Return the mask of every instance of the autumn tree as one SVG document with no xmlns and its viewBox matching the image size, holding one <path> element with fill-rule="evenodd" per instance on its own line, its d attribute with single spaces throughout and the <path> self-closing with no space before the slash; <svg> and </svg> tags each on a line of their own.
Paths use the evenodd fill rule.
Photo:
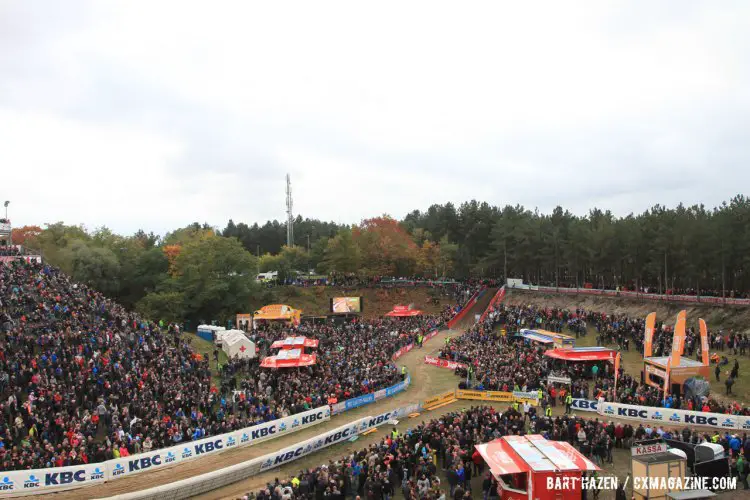
<svg viewBox="0 0 750 500">
<path fill-rule="evenodd" d="M 405 276 L 413 274 L 416 270 L 417 266 L 418 247 L 409 233 L 399 222 L 389 216 L 385 216 L 364 220 L 360 226 L 355 228 L 353 232 L 354 239 L 361 252 L 363 265 L 363 272 L 368 275 L 394 276 L 393 275 Z"/>
<path fill-rule="evenodd" d="M 15 245 L 22 245 L 32 247 L 38 244 L 37 239 L 42 233 L 42 228 L 34 225 L 32 226 L 23 226 L 19 228 L 14 228 L 12 232 L 12 243 Z"/>
</svg>

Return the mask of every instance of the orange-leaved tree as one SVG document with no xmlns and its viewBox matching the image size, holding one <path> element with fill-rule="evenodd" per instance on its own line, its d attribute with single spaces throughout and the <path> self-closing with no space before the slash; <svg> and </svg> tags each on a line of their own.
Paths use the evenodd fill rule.
<svg viewBox="0 0 750 500">
<path fill-rule="evenodd" d="M 405 276 L 413 274 L 417 267 L 418 248 L 408 231 L 399 222 L 387 215 L 364 220 L 359 227 L 355 227 L 353 231 L 354 239 L 361 252 L 363 272 L 369 275 L 380 275 Z"/>
<path fill-rule="evenodd" d="M 163 251 L 168 260 L 169 264 L 169 272 L 173 277 L 176 273 L 176 259 L 181 254 L 182 246 L 178 244 L 173 244 L 171 245 L 166 245 L 163 247 Z"/>
<path fill-rule="evenodd" d="M 33 225 L 27 226 L 29 225 L 18 228 L 14 228 L 12 232 L 12 243 L 16 245 L 33 245 L 36 239 L 42 232 L 41 227 Z"/>
</svg>

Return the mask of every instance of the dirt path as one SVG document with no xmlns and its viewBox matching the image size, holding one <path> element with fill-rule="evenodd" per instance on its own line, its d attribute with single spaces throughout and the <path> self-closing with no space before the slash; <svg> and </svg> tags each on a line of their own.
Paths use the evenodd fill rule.
<svg viewBox="0 0 750 500">
<path fill-rule="evenodd" d="M 182 463 L 178 467 L 166 468 L 106 483 L 102 485 L 52 494 L 55 499 L 75 499 L 100 498 L 136 491 L 143 488 L 161 485 L 213 471 L 273 452 L 368 415 L 377 415 L 387 410 L 423 400 L 432 395 L 455 388 L 457 381 L 451 370 L 441 369 L 423 364 L 424 355 L 435 355 L 447 336 L 460 335 L 458 330 L 445 330 L 424 344 L 423 349 L 414 349 L 398 360 L 397 364 L 406 366 L 411 376 L 411 385 L 407 390 L 393 397 L 355 409 L 334 417 L 328 422 L 280 438 L 244 448 L 228 451 L 217 455 Z M 338 445 L 265 474 L 231 487 L 240 491 L 256 484 L 260 486 L 277 476 L 282 477 L 299 468 L 323 463 L 330 458 L 339 457 L 346 451 L 343 446 Z M 353 443 L 347 443 L 346 450 L 360 449 L 369 440 L 361 438 Z M 221 498 L 228 495 L 205 495 L 204 498 Z M 379 439 L 379 433 L 374 433 L 366 438 Z M 408 423 L 416 425 L 407 419 L 402 425 L 405 429 Z"/>
</svg>

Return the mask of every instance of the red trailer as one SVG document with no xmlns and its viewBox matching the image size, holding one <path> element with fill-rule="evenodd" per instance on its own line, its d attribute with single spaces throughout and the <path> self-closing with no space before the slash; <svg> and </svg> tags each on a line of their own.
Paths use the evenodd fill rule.
<svg viewBox="0 0 750 500">
<path fill-rule="evenodd" d="M 580 500 L 583 474 L 588 471 L 599 471 L 598 467 L 567 442 L 549 441 L 539 435 L 507 436 L 491 442 L 476 446 L 498 483 L 498 492 L 501 500 Z"/>
</svg>

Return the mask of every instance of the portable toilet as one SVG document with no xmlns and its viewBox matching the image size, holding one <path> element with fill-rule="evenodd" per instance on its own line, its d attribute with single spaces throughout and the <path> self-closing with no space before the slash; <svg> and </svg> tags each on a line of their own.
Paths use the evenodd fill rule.
<svg viewBox="0 0 750 500">
<path fill-rule="evenodd" d="M 199 337 L 209 342 L 213 343 L 216 338 L 216 332 L 227 330 L 223 327 L 212 325 L 203 325 L 199 325 L 196 332 Z"/>
</svg>

